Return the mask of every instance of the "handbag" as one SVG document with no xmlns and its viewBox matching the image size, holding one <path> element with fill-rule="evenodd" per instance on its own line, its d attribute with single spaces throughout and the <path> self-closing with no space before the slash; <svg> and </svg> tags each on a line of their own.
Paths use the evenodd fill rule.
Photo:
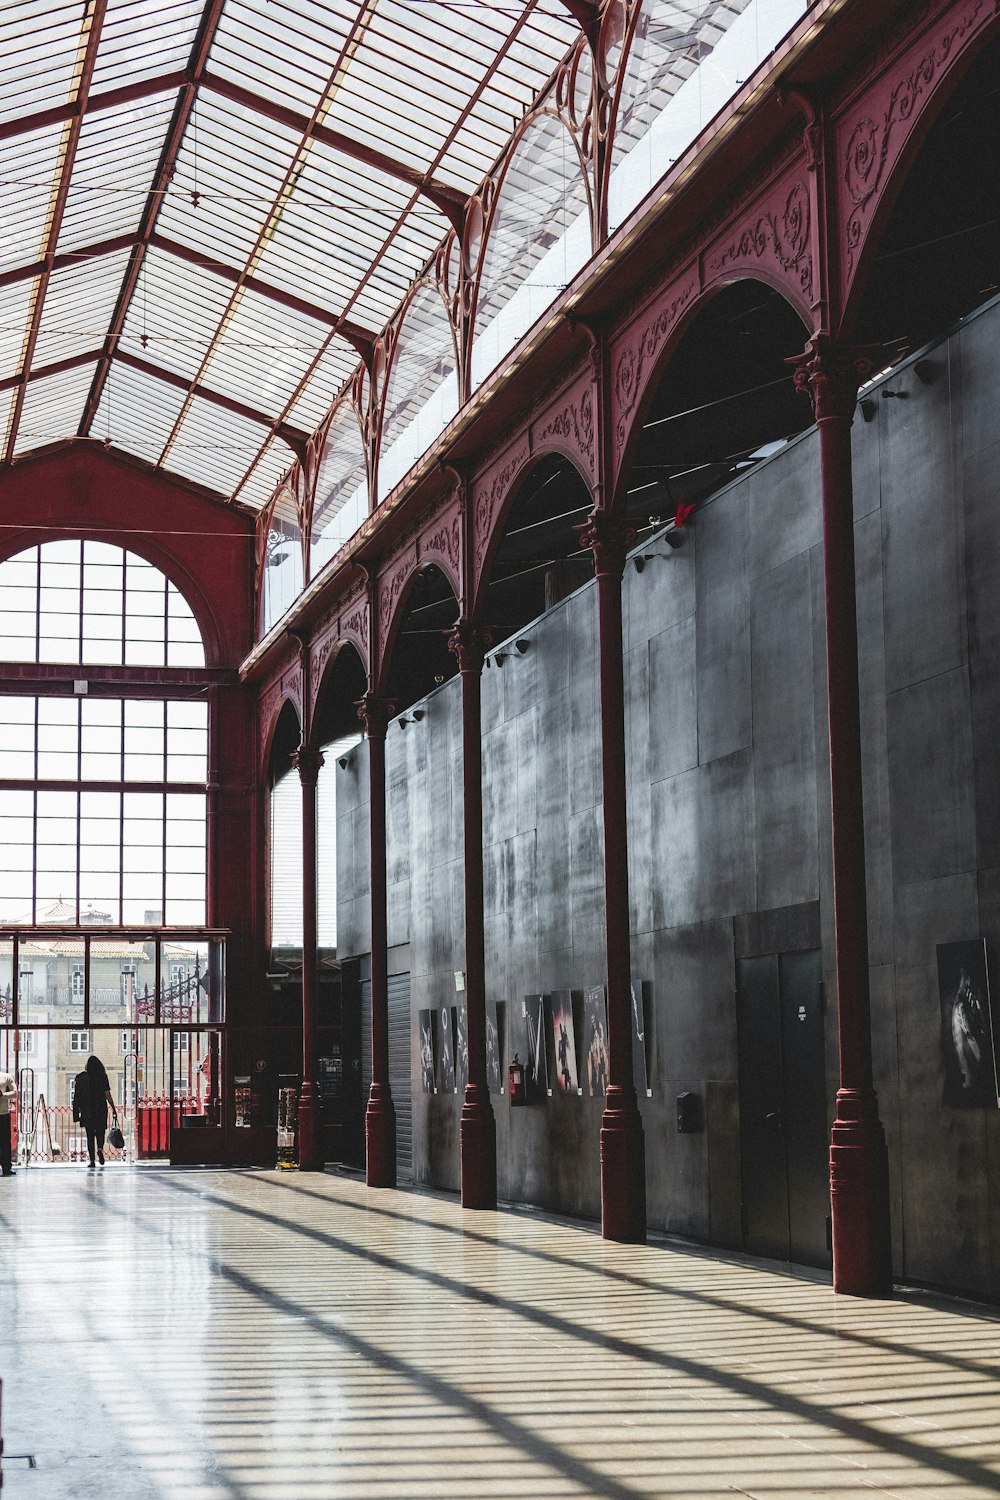
<svg viewBox="0 0 1000 1500">
<path fill-rule="evenodd" d="M 116 1150 L 123 1150 L 125 1146 L 125 1142 L 123 1133 L 118 1123 L 118 1118 L 115 1114 L 112 1125 L 107 1134 L 107 1142 L 109 1146 Z"/>
</svg>

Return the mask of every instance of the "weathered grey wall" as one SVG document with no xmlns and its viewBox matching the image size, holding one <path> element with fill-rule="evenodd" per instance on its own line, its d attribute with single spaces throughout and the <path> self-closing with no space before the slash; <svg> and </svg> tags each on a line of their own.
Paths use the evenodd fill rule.
<svg viewBox="0 0 1000 1500">
<path fill-rule="evenodd" d="M 735 954 L 766 950 L 784 932 L 821 932 L 829 995 L 833 990 L 822 574 L 816 438 L 809 432 L 700 510 L 676 552 L 659 545 L 641 573 L 629 564 L 624 583 L 633 972 L 652 984 L 655 1017 L 653 1098 L 643 1100 L 650 1223 L 721 1244 L 740 1243 Z M 991 307 L 930 354 L 936 379 L 926 386 L 907 365 L 886 383 L 906 399 L 876 400 L 875 421 L 854 424 L 856 526 L 875 1071 L 890 1150 L 897 1273 L 913 1280 L 1000 1295 L 1000 1192 L 990 1189 L 990 1162 L 1000 1159 L 1000 1112 L 942 1107 L 936 944 L 982 936 L 1000 953 L 1000 481 L 1000 308 Z M 530 650 L 483 674 L 486 941 L 489 993 L 513 1010 L 524 994 L 603 983 L 602 855 L 595 594 L 588 586 L 520 633 Z M 390 727 L 387 743 L 390 941 L 412 973 L 414 1010 L 454 998 L 453 972 L 463 968 L 459 685 L 452 681 L 427 700 L 421 723 Z M 496 1097 L 500 1194 L 573 1213 L 599 1214 L 599 1100 L 556 1097 L 518 1112 Z M 339 780 L 340 953 L 362 953 L 368 945 L 364 747 Z M 423 1096 L 414 1085 L 415 1176 L 457 1188 L 459 1097 Z M 673 1100 L 685 1088 L 704 1098 L 706 1130 L 678 1136 Z M 827 1011 L 829 1109 L 836 1089 L 836 1018 Z"/>
</svg>

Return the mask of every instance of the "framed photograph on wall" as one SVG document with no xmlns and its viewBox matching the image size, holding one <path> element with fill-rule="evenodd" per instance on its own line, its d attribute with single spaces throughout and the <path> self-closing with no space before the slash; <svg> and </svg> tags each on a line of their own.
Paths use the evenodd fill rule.
<svg viewBox="0 0 1000 1500">
<path fill-rule="evenodd" d="M 578 1095 L 581 1091 L 579 1085 L 572 991 L 553 991 L 551 998 L 551 1010 L 555 1089 L 559 1093 L 566 1095 Z"/>
<path fill-rule="evenodd" d="M 586 990 L 584 1000 L 584 1065 L 590 1097 L 603 1096 L 607 1093 L 609 1071 L 606 993 L 603 985 Z"/>
<path fill-rule="evenodd" d="M 936 945 L 939 987 L 941 1060 L 943 1073 L 943 1102 L 946 1107 L 960 1108 L 999 1107 L 1000 1098 L 994 1041 L 996 1030 L 991 1005 L 985 939 Z"/>
<path fill-rule="evenodd" d="M 638 1097 L 651 1096 L 652 1061 L 649 1026 L 650 1016 L 650 985 L 633 975 L 630 984 L 631 1000 L 633 1081 Z"/>
<path fill-rule="evenodd" d="M 443 1092 L 456 1092 L 454 1008 L 448 1005 L 441 1005 L 437 1012 L 438 1027 L 437 1076 L 438 1091 Z"/>
<path fill-rule="evenodd" d="M 469 1075 L 468 1067 L 469 1063 L 468 1051 L 467 1010 L 465 1004 L 456 1003 L 454 1010 L 456 1025 L 456 1050 L 455 1054 L 456 1070 L 456 1084 L 459 1091 L 464 1091 Z"/>
<path fill-rule="evenodd" d="M 545 997 L 540 994 L 524 996 L 523 1004 L 525 1085 L 529 1102 L 545 1097 L 551 1090 L 549 1086 L 546 1035 Z"/>
<path fill-rule="evenodd" d="M 421 1092 L 432 1095 L 435 1091 L 435 1057 L 433 1013 L 430 1009 L 420 1009 L 418 1013 L 418 1040 L 421 1086 Z"/>
<path fill-rule="evenodd" d="M 486 1005 L 485 1028 L 487 1080 L 490 1094 L 504 1094 L 504 1055 L 502 1029 L 505 1006 L 501 1003 L 488 1001 Z"/>
</svg>

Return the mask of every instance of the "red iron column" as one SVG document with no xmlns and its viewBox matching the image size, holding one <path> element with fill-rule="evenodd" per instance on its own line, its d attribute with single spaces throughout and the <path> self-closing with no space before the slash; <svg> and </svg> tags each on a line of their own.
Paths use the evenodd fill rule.
<svg viewBox="0 0 1000 1500">
<path fill-rule="evenodd" d="M 324 1165 L 320 1096 L 316 1076 L 317 1036 L 317 987 L 318 979 L 317 932 L 316 790 L 319 771 L 324 762 L 320 752 L 302 747 L 292 757 L 299 774 L 302 788 L 303 915 L 302 996 L 302 1081 L 298 1110 L 298 1154 L 300 1171 L 323 1171 Z"/>
<path fill-rule="evenodd" d="M 582 532 L 581 544 L 593 551 L 598 596 L 600 705 L 601 728 L 609 1061 L 609 1083 L 601 1132 L 602 1231 L 605 1238 L 638 1244 L 646 1239 L 646 1211 L 644 1133 L 633 1080 L 630 978 L 630 928 L 627 845 L 627 811 L 622 613 L 621 590 L 626 550 L 625 520 L 594 511 Z"/>
<path fill-rule="evenodd" d="M 462 692 L 463 750 L 465 939 L 468 1073 L 460 1127 L 461 1194 L 463 1207 L 477 1209 L 497 1207 L 496 1126 L 487 1082 L 485 1030 L 485 969 L 482 816 L 481 674 L 488 637 L 467 622 L 459 622 L 448 642 L 459 663 Z"/>
<path fill-rule="evenodd" d="M 389 1035 L 387 967 L 387 886 L 385 764 L 385 738 L 391 707 L 387 701 L 367 694 L 357 705 L 368 738 L 370 777 L 370 832 L 372 1073 L 370 1091 L 366 1112 L 366 1182 L 371 1187 L 394 1187 L 396 1183 L 396 1120 L 389 1079 Z"/>
<path fill-rule="evenodd" d="M 794 383 L 811 397 L 820 437 L 832 819 L 833 872 L 840 1078 L 830 1157 L 834 1287 L 838 1292 L 875 1296 L 889 1294 L 892 1284 L 887 1150 L 872 1079 L 868 941 L 856 606 L 851 431 L 859 384 L 872 367 L 866 352 L 838 347 L 818 334 L 795 361 Z"/>
</svg>

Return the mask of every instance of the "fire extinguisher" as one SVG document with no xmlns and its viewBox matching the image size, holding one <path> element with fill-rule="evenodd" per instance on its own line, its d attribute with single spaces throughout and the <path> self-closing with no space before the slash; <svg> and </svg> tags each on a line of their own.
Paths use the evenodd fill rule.
<svg viewBox="0 0 1000 1500">
<path fill-rule="evenodd" d="M 516 1052 L 509 1066 L 509 1094 L 511 1107 L 526 1104 L 525 1075 L 524 1067 L 519 1060 Z"/>
</svg>

